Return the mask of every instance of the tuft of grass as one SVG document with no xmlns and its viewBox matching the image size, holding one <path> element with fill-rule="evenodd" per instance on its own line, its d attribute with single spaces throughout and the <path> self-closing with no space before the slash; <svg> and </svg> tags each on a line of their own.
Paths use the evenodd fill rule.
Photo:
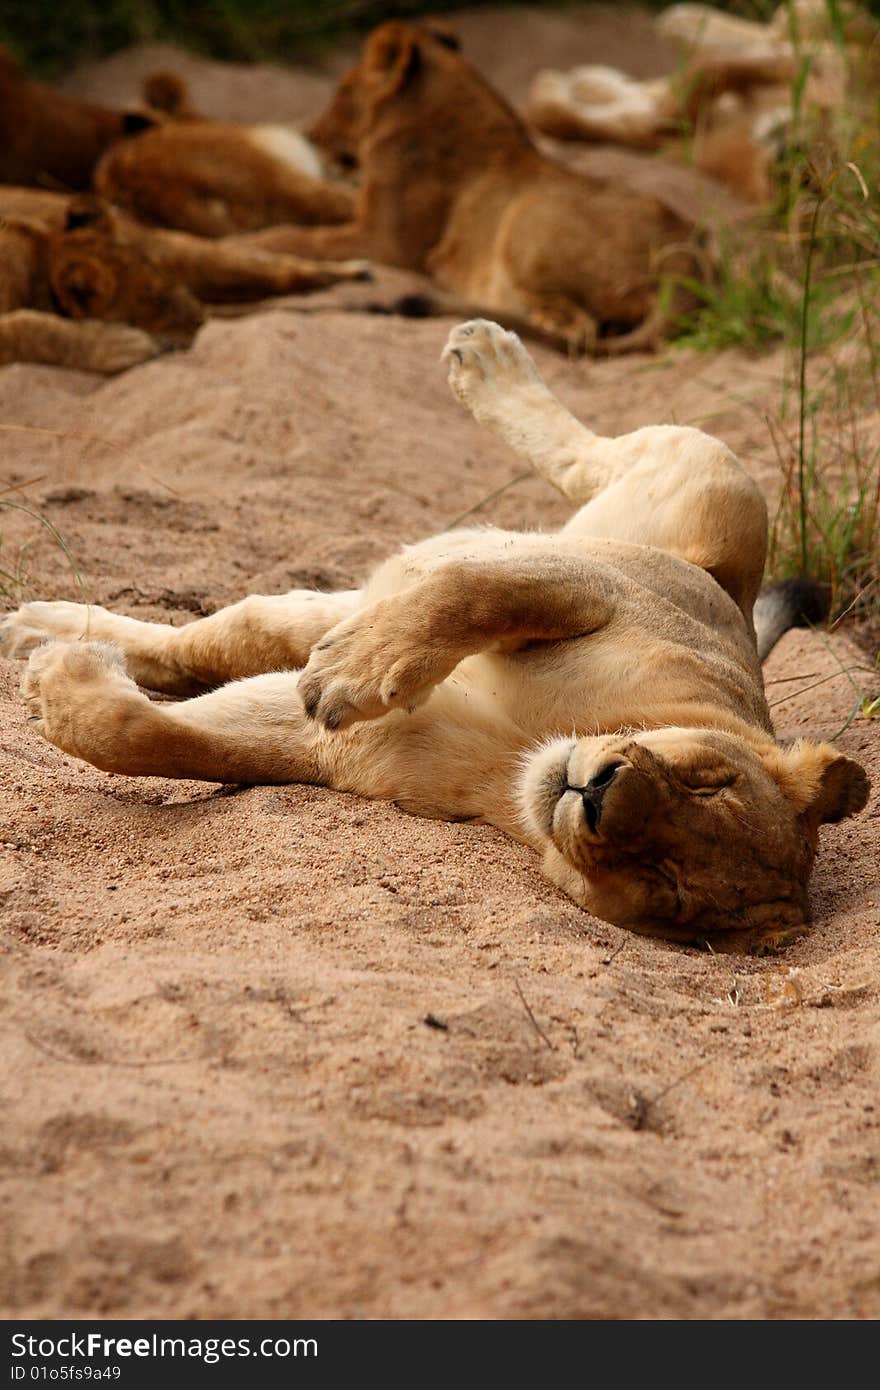
<svg viewBox="0 0 880 1390">
<path fill-rule="evenodd" d="M 366 0 L 361 4 L 347 0 L 247 0 L 220 0 L 216 4 L 191 5 L 182 0 L 52 0 L 5 0 L 0 15 L 0 39 L 30 71 L 49 77 L 72 65 L 147 40 L 168 40 L 219 58 L 253 61 L 296 55 L 351 28 L 359 12 L 366 14 L 384 7 Z"/>
<path fill-rule="evenodd" d="M 781 402 L 776 418 L 769 422 L 782 480 L 779 502 L 771 529 L 767 567 L 773 577 L 808 575 L 831 585 L 831 619 L 849 615 L 868 619 L 880 614 L 880 406 L 870 357 L 857 341 L 855 353 L 846 362 L 832 361 L 819 376 L 794 382 L 789 400 Z"/>
<path fill-rule="evenodd" d="M 869 182 L 856 164 L 848 162 L 828 176 L 815 195 L 806 225 L 799 333 L 789 352 L 790 398 L 782 400 L 774 442 L 782 474 L 781 500 L 771 531 L 768 564 L 773 575 L 806 574 L 831 584 L 833 619 L 846 613 L 869 618 L 880 613 L 880 325 L 878 321 L 880 234 L 874 178 Z M 817 342 L 813 330 L 817 287 L 832 287 L 838 304 L 831 341 Z M 787 429 L 792 412 L 796 412 L 797 431 Z"/>
<path fill-rule="evenodd" d="M 764 231 L 744 230 L 729 236 L 719 255 L 717 274 L 711 285 L 687 284 L 699 306 L 681 322 L 681 345 L 707 351 L 736 346 L 755 352 L 779 342 L 786 353 L 786 381 L 777 410 L 767 419 L 782 477 L 779 502 L 771 528 L 768 562 L 769 577 L 811 576 L 831 585 L 832 619 L 859 618 L 873 631 L 880 630 L 880 257 L 880 157 L 876 137 L 876 93 L 863 85 L 863 76 L 853 67 L 847 109 L 822 118 L 804 100 L 810 60 L 806 52 L 791 87 L 792 128 L 789 153 L 779 166 L 777 200 Z M 842 12 L 838 0 L 826 0 L 832 34 L 844 55 Z M 791 9 L 793 42 L 799 42 Z"/>
<path fill-rule="evenodd" d="M 768 572 L 770 577 L 810 576 L 831 585 L 831 620 L 847 615 L 880 626 L 880 258 L 880 227 L 876 226 L 875 196 L 868 192 L 863 215 L 855 225 L 852 206 L 846 212 L 847 257 L 842 256 L 840 240 L 829 246 L 823 220 L 838 223 L 839 207 L 817 195 L 807 224 L 800 281 L 791 277 L 765 249 L 748 262 L 728 260 L 720 282 L 706 291 L 703 310 L 680 342 L 702 351 L 734 346 L 756 351 L 781 340 L 786 354 L 785 384 L 776 409 L 766 418 L 781 473 L 780 497 L 769 535 Z M 853 260 L 852 230 L 857 230 L 865 254 Z"/>
<path fill-rule="evenodd" d="M 88 599 L 81 573 L 74 557 L 60 532 L 44 515 L 24 503 L 0 497 L 0 513 L 12 511 L 22 514 L 47 531 L 54 542 L 67 559 L 77 585 L 82 602 L 87 603 Z M 18 602 L 25 594 L 28 588 L 28 577 L 26 567 L 26 558 L 31 542 L 25 542 L 19 547 L 17 556 L 11 561 L 6 561 L 4 555 L 0 570 L 0 597 L 8 603 Z M 3 556 L 4 537 L 0 532 L 0 556 Z"/>
<path fill-rule="evenodd" d="M 680 317 L 676 345 L 700 351 L 715 351 L 735 346 L 756 353 L 779 341 L 795 343 L 802 328 L 805 300 L 807 305 L 808 347 L 810 351 L 829 346 L 850 330 L 856 315 L 853 307 L 840 299 L 839 286 L 829 280 L 814 280 L 805 293 L 802 283 L 783 265 L 773 246 L 737 247 L 728 238 L 721 250 L 716 276 L 709 284 L 683 277 L 675 281 L 690 291 L 697 301 L 697 307 Z"/>
</svg>

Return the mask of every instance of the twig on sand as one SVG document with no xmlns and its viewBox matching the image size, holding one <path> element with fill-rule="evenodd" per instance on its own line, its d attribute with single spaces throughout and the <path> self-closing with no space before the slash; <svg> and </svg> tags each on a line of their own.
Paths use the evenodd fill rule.
<svg viewBox="0 0 880 1390">
<path fill-rule="evenodd" d="M 511 487 L 534 476 L 534 470 L 529 470 L 516 475 L 482 498 L 472 506 L 444 525 L 444 531 L 454 530 L 464 521 L 500 496 Z"/>
<path fill-rule="evenodd" d="M 17 492 L 24 493 L 27 488 L 32 486 L 39 482 L 43 481 L 47 475 L 43 474 L 20 483 L 14 482 L 4 478 L 0 480 L 5 484 L 0 490 L 0 497 L 8 492 Z"/>
<path fill-rule="evenodd" d="M 427 1026 L 436 1030 L 449 1031 L 449 1025 L 432 1013 L 428 1012 L 421 1021 Z"/>
<path fill-rule="evenodd" d="M 646 1127 L 650 1112 L 658 1103 L 697 1072 L 707 1066 L 712 1059 L 704 1058 L 651 1096 L 647 1096 L 637 1088 L 633 1088 L 629 1098 L 629 1122 L 632 1129 L 638 1131 Z"/>
<path fill-rule="evenodd" d="M 849 667 L 841 666 L 839 670 L 830 673 L 802 688 L 769 703 L 769 708 L 773 709 L 779 705 L 798 698 L 809 691 L 841 676 L 850 677 L 852 672 L 861 670 L 870 671 L 871 667 L 859 665 Z M 850 679 L 850 685 L 854 684 Z"/>
<path fill-rule="evenodd" d="M 603 958 L 601 962 L 602 966 L 609 966 L 624 949 L 627 944 L 627 940 L 625 937 L 624 939 L 609 956 Z"/>
<path fill-rule="evenodd" d="M 514 978 L 514 984 L 529 1019 L 538 1035 L 550 1051 L 557 1051 L 556 1047 L 539 1025 L 532 1010 L 527 1001 L 518 980 Z"/>
<path fill-rule="evenodd" d="M 195 1060 L 192 1054 L 184 1054 L 176 1057 L 136 1060 L 112 1059 L 100 1057 L 79 1057 L 57 1051 L 25 1029 L 22 1034 L 32 1046 L 54 1061 L 66 1064 L 90 1066 L 99 1065 L 128 1068 L 143 1068 L 153 1066 L 173 1065 Z"/>
</svg>

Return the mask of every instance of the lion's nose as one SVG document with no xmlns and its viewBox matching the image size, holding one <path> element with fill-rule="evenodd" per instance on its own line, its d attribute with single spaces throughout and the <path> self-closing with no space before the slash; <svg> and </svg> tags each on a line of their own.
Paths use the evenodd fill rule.
<svg viewBox="0 0 880 1390">
<path fill-rule="evenodd" d="M 601 816 L 602 804 L 608 788 L 624 763 L 620 760 L 613 760 L 608 763 L 584 786 L 567 785 L 565 790 L 575 792 L 581 796 L 587 825 L 592 834 L 597 832 Z"/>
</svg>

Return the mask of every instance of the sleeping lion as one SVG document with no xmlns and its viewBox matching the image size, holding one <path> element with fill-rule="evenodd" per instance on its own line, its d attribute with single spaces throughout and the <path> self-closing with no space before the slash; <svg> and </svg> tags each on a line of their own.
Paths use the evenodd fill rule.
<svg viewBox="0 0 880 1390">
<path fill-rule="evenodd" d="M 0 185 L 0 365 L 24 360 L 113 374 L 154 357 L 165 346 L 188 346 L 211 304 L 249 301 L 366 277 L 364 261 L 330 262 L 274 253 L 244 244 L 235 235 L 212 240 L 182 232 L 142 226 L 129 216 L 92 195 L 69 196 L 45 190 Z"/>
<path fill-rule="evenodd" d="M 62 750 L 114 773 L 252 783 L 305 781 L 395 802 L 419 816 L 487 821 L 540 851 L 548 878 L 596 916 L 646 934 L 744 949 L 777 947 L 802 932 L 808 919 L 807 885 L 821 824 L 859 812 L 867 800 L 864 769 L 825 743 L 776 744 L 764 695 L 752 613 L 766 560 L 767 511 L 761 494 L 725 444 L 691 427 L 653 426 L 613 439 L 598 437 L 573 417 L 548 390 L 516 335 L 477 319 L 453 328 L 444 354 L 454 395 L 579 508 L 558 534 L 459 529 L 407 547 L 380 567 L 361 591 L 253 597 L 177 630 L 73 603 L 29 603 L 3 620 L 0 639 L 7 655 L 31 654 L 22 689 L 36 730 Z M 139 686 L 191 699 L 153 703 Z"/>
</svg>

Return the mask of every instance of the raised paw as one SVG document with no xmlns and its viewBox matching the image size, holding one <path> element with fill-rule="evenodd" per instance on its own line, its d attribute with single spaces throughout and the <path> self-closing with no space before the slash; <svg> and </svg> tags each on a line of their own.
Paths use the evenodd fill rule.
<svg viewBox="0 0 880 1390">
<path fill-rule="evenodd" d="M 408 642 L 405 626 L 393 618 L 393 600 L 384 600 L 335 626 L 314 648 L 297 686 L 307 715 L 331 730 L 340 729 L 358 720 L 375 719 L 396 708 L 411 710 L 428 696 L 434 685 L 448 673 L 442 662 L 442 647 Z"/>
<path fill-rule="evenodd" d="M 458 325 L 451 331 L 441 359 L 448 363 L 448 381 L 453 394 L 468 407 L 478 420 L 494 417 L 512 394 L 546 389 L 529 354 L 517 335 L 488 320 L 476 319 Z"/>
<path fill-rule="evenodd" d="M 22 658 L 51 638 L 77 639 L 88 634 L 90 606 L 63 601 L 55 602 L 33 602 L 22 605 L 19 609 L 0 618 L 0 654 L 9 658 Z"/>
</svg>

